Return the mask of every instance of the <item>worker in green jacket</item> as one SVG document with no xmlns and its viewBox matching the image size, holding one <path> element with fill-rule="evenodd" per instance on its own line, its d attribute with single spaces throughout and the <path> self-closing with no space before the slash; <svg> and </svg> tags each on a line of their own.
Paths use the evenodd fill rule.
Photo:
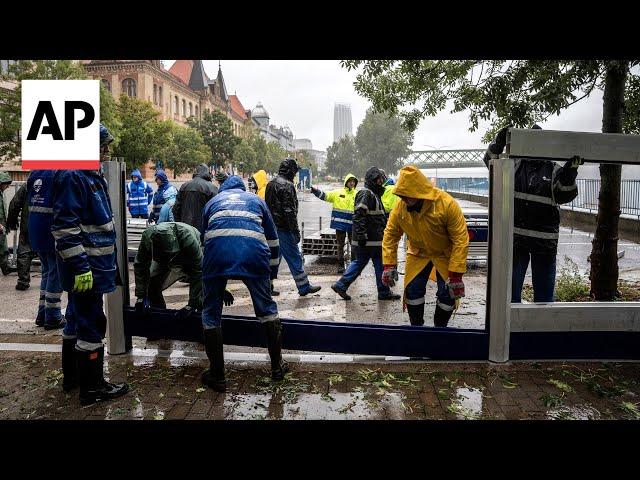
<svg viewBox="0 0 640 480">
<path fill-rule="evenodd" d="M 145 311 L 148 307 L 167 308 L 162 292 L 178 281 L 185 279 L 190 284 L 188 305 L 179 311 L 178 318 L 185 318 L 194 310 L 202 310 L 202 261 L 203 257 L 200 232 L 192 226 L 181 222 L 165 222 L 148 227 L 143 233 L 134 263 L 136 305 L 136 310 Z M 230 305 L 233 301 L 233 297 L 229 292 L 225 292 L 225 304 Z"/>
</svg>

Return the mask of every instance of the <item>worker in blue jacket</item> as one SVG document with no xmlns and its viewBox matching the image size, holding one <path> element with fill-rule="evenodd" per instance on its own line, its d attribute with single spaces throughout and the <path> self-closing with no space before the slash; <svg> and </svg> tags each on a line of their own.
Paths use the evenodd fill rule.
<svg viewBox="0 0 640 480">
<path fill-rule="evenodd" d="M 106 332 L 106 318 L 103 312 L 103 294 L 115 291 L 117 270 L 115 246 L 116 236 L 107 185 L 101 170 L 58 170 L 54 178 L 53 215 L 52 231 L 63 289 L 68 292 L 73 315 L 68 315 L 63 333 L 65 339 L 75 339 L 75 351 L 77 363 L 77 378 L 80 388 L 80 404 L 85 405 L 118 397 L 128 392 L 128 385 L 108 383 L 103 376 L 104 348 L 102 341 Z M 104 126 L 100 124 L 100 149 L 101 161 L 108 160 L 109 144 L 114 139 Z M 64 366 L 72 364 L 63 357 L 63 375 L 67 376 Z"/>
<path fill-rule="evenodd" d="M 142 179 L 140 171 L 137 169 L 131 173 L 131 181 L 127 185 L 127 206 L 132 217 L 133 218 L 148 218 L 148 205 L 152 202 L 153 196 L 153 188 Z"/>
<path fill-rule="evenodd" d="M 150 221 L 158 222 L 159 221 L 162 208 L 167 201 L 175 202 L 178 192 L 176 188 L 170 183 L 164 170 L 159 169 L 155 175 L 156 184 L 158 185 L 158 189 L 153 196 L 153 209 L 149 216 Z"/>
<path fill-rule="evenodd" d="M 61 306 L 62 288 L 57 266 L 54 238 L 52 234 L 54 183 L 55 170 L 32 170 L 27 181 L 27 194 L 29 209 L 28 223 L 29 243 L 33 251 L 37 253 L 41 263 L 41 278 L 39 306 L 35 324 L 48 330 L 64 327 L 64 318 L 61 312 Z M 63 350 L 70 351 L 72 355 L 62 355 L 66 359 L 73 358 L 73 349 L 76 343 L 63 339 Z M 70 383 L 68 378 L 67 384 L 63 384 L 63 388 Z"/>
<path fill-rule="evenodd" d="M 281 356 L 282 330 L 276 303 L 271 296 L 270 280 L 276 278 L 279 261 L 279 242 L 274 222 L 265 201 L 253 193 L 246 192 L 244 181 L 239 176 L 231 176 L 221 184 L 218 194 L 205 205 L 203 215 L 204 256 L 202 269 L 203 285 L 203 306 L 202 317 L 206 353 L 210 362 L 210 369 L 203 373 L 202 380 L 204 384 L 217 391 L 226 391 L 224 368 L 223 343 L 221 323 L 223 303 L 227 281 L 232 278 L 242 280 L 249 290 L 256 316 L 265 327 L 273 380 L 282 380 L 289 367 Z"/>
</svg>

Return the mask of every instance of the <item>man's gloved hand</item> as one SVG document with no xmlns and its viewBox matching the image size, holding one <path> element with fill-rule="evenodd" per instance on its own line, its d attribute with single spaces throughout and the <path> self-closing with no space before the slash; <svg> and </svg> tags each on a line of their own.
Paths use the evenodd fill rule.
<svg viewBox="0 0 640 480">
<path fill-rule="evenodd" d="M 575 169 L 577 170 L 580 165 L 584 164 L 584 160 L 579 156 L 576 155 L 571 158 L 565 163 L 564 168 L 569 169 Z"/>
<path fill-rule="evenodd" d="M 146 314 L 149 312 L 150 306 L 149 300 L 146 298 L 138 298 L 135 305 L 135 309 L 137 314 L 141 315 Z"/>
<path fill-rule="evenodd" d="M 73 288 L 73 292 L 83 293 L 89 291 L 93 288 L 93 280 L 92 271 L 87 272 L 75 275 L 74 285 Z"/>
<path fill-rule="evenodd" d="M 449 281 L 447 285 L 448 290 L 450 295 L 453 299 L 457 299 L 461 298 L 465 296 L 465 286 L 462 280 L 462 273 L 453 272 L 449 272 Z"/>
<path fill-rule="evenodd" d="M 194 310 L 191 306 L 188 305 L 177 311 L 176 318 L 180 321 L 185 321 L 188 317 Z"/>
<path fill-rule="evenodd" d="M 225 290 L 223 297 L 223 302 L 225 306 L 229 306 L 233 304 L 234 302 L 234 296 L 227 290 Z"/>
<path fill-rule="evenodd" d="M 398 279 L 397 265 L 384 265 L 383 273 L 381 279 L 382 283 L 386 286 L 393 287 Z"/>
</svg>

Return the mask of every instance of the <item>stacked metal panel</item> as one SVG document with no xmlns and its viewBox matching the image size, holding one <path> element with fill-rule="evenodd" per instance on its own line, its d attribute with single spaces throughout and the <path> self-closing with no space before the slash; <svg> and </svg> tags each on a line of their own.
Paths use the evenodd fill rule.
<svg viewBox="0 0 640 480">
<path fill-rule="evenodd" d="M 338 254 L 335 230 L 328 228 L 307 236 L 303 240 L 302 251 L 303 255 L 312 255 L 336 257 Z"/>
</svg>

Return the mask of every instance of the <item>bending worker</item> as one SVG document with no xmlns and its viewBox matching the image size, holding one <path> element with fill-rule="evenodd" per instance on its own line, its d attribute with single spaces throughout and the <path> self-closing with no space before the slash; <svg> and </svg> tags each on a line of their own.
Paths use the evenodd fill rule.
<svg viewBox="0 0 640 480">
<path fill-rule="evenodd" d="M 578 189 L 575 182 L 579 165 L 585 162 L 575 155 L 562 166 L 550 160 L 538 159 L 517 159 L 515 165 L 513 262 L 512 279 L 512 302 L 519 304 L 526 271 L 531 260 L 532 282 L 535 302 L 554 302 L 557 248 L 559 235 L 560 217 L 559 204 L 569 203 L 578 196 Z M 484 158 L 485 163 L 489 168 L 489 160 L 492 156 L 497 157 L 505 149 L 508 126 L 499 131 L 494 141 L 489 146 Z M 539 125 L 534 125 L 531 129 L 540 129 Z"/>
<path fill-rule="evenodd" d="M 270 278 L 274 278 L 277 272 L 279 259 L 279 243 L 275 225 L 265 202 L 255 195 L 247 192 L 243 180 L 237 176 L 232 176 L 222 183 L 218 194 L 206 204 L 203 215 L 204 235 L 204 259 L 203 263 L 204 297 L 202 317 L 206 353 L 210 363 L 210 369 L 203 373 L 202 382 L 214 390 L 224 392 L 226 388 L 224 366 L 223 341 L 221 323 L 225 288 L 229 279 L 241 279 L 249 290 L 256 316 L 265 328 L 273 380 L 282 380 L 288 368 L 281 355 L 282 339 L 282 330 L 276 303 L 272 298 L 270 290 Z"/>
<path fill-rule="evenodd" d="M 345 269 L 344 260 L 344 250 L 345 238 L 347 235 L 350 244 L 352 240 L 353 214 L 355 204 L 356 188 L 358 181 L 356 177 L 351 174 L 347 174 L 344 179 L 344 187 L 336 190 L 325 192 L 312 186 L 311 191 L 316 197 L 333 205 L 330 227 L 336 231 L 336 235 L 338 254 L 338 274 L 343 274 Z"/>
<path fill-rule="evenodd" d="M 434 266 L 437 284 L 436 303 L 434 322 L 435 327 L 446 327 L 455 307 L 456 300 L 464 296 L 464 285 L 461 278 L 466 271 L 469 238 L 465 218 L 460 207 L 453 197 L 444 191 L 434 187 L 419 169 L 412 165 L 401 169 L 394 192 L 402 201 L 392 210 L 384 233 L 383 248 L 384 271 L 381 282 L 392 287 L 397 279 L 397 251 L 400 238 L 405 232 L 408 237 L 408 247 L 406 263 L 404 302 L 407 308 L 411 325 L 424 325 L 424 313 L 426 286 L 429 278 L 434 279 Z"/>
<path fill-rule="evenodd" d="M 134 263 L 134 270 L 136 287 L 135 292 L 137 298 L 136 307 L 139 311 L 146 311 L 147 307 L 162 308 L 167 308 L 162 292 L 178 281 L 186 278 L 189 284 L 189 298 L 188 305 L 180 310 L 178 314 L 179 318 L 185 318 L 194 310 L 202 310 L 202 261 L 203 257 L 199 231 L 190 225 L 178 222 L 165 222 L 148 228 L 143 232 Z M 224 300 L 233 303 L 233 297 L 229 292 Z"/>
</svg>

